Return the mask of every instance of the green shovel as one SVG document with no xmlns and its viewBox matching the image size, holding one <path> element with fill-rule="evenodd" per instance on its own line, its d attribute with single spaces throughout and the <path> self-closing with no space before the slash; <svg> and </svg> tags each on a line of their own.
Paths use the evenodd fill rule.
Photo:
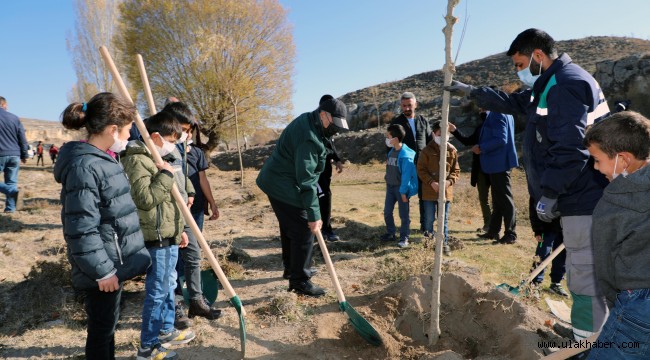
<svg viewBox="0 0 650 360">
<path fill-rule="evenodd" d="M 532 271 L 528 277 L 524 280 L 516 287 L 504 283 L 497 285 L 497 289 L 509 292 L 515 295 L 520 295 L 522 288 L 534 279 L 561 251 L 565 249 L 564 243 L 556 248 L 539 266 Z"/>
<path fill-rule="evenodd" d="M 327 267 L 336 291 L 340 309 L 348 315 L 349 320 L 357 332 L 369 343 L 375 346 L 379 346 L 383 343 L 380 336 L 370 323 L 366 320 L 347 302 L 343 293 L 328 251 L 326 244 L 320 231 L 315 233 Z"/>
</svg>

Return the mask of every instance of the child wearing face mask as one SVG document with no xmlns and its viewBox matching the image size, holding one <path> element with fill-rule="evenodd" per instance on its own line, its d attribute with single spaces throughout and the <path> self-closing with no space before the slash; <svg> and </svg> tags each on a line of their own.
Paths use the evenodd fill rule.
<svg viewBox="0 0 650 360">
<path fill-rule="evenodd" d="M 84 292 L 85 310 L 88 318 L 85 357 L 89 359 L 115 359 L 115 344 L 114 335 L 120 312 L 120 301 L 123 282 L 145 272 L 151 263 L 151 258 L 145 247 L 143 235 L 139 225 L 137 209 L 130 194 L 131 187 L 122 167 L 107 151 L 122 151 L 137 112 L 133 105 L 111 93 L 99 93 L 87 102 L 70 104 L 61 115 L 63 126 L 67 129 L 87 129 L 88 141 L 71 141 L 61 147 L 58 159 L 54 166 L 54 179 L 62 184 L 61 195 L 63 231 L 67 247 L 67 255 L 71 265 L 72 283 L 75 289 Z"/>
<path fill-rule="evenodd" d="M 433 138 L 420 153 L 417 165 L 417 173 L 422 183 L 422 199 L 424 203 L 425 229 L 425 236 L 434 236 L 433 225 L 436 216 L 438 205 L 439 187 L 440 159 L 441 153 L 440 149 L 441 139 L 441 122 L 437 121 L 432 124 Z M 448 244 L 448 217 L 450 209 L 450 202 L 453 201 L 453 187 L 459 176 L 460 170 L 458 162 L 458 156 L 456 148 L 447 141 L 447 150 L 445 176 L 446 181 L 445 190 L 444 239 L 443 254 L 447 256 L 451 255 L 450 248 Z"/>
<path fill-rule="evenodd" d="M 146 246 L 152 258 L 152 265 L 147 271 L 145 282 L 145 297 L 142 315 L 141 342 L 137 359 L 175 359 L 175 353 L 167 349 L 167 347 L 187 343 L 196 337 L 191 329 L 178 330 L 174 327 L 175 313 L 175 302 L 174 293 L 177 275 L 175 268 L 180 248 L 187 247 L 188 238 L 184 230 L 185 224 L 181 212 L 172 195 L 172 188 L 175 181 L 183 198 L 187 201 L 181 157 L 174 143 L 181 137 L 182 128 L 173 115 L 164 111 L 156 114 L 146 120 L 145 125 L 157 149 L 163 160 L 163 164 L 156 164 L 142 141 L 135 140 L 128 143 L 122 161 L 132 186 L 131 194 L 137 207 Z M 187 187 L 193 192 L 191 184 Z"/>
<path fill-rule="evenodd" d="M 387 128 L 386 137 L 386 145 L 390 148 L 387 157 L 385 181 L 387 186 L 384 209 L 384 217 L 387 232 L 381 236 L 380 241 L 396 241 L 396 228 L 393 216 L 394 207 L 396 202 L 398 203 L 398 209 L 401 222 L 400 233 L 399 247 L 403 248 L 409 245 L 410 226 L 409 207 L 409 198 L 417 193 L 418 189 L 417 176 L 414 163 L 415 152 L 402 142 L 405 136 L 405 130 L 400 124 L 392 124 Z"/>
<path fill-rule="evenodd" d="M 650 233 L 650 165 L 650 121 L 639 113 L 623 110 L 593 125 L 586 133 L 584 143 L 594 160 L 594 168 L 604 174 L 610 182 L 594 210 L 592 230 L 595 268 L 598 284 L 606 298 L 610 313 L 597 340 L 612 343 L 612 347 L 592 348 L 588 359 L 650 359 L 650 349 L 629 348 L 632 342 L 647 344 L 650 332 L 650 260 L 650 243 L 647 238 Z"/>
</svg>

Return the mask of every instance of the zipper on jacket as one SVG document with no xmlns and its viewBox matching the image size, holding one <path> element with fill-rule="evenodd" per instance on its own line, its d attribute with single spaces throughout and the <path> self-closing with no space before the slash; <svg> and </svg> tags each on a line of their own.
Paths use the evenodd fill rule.
<svg viewBox="0 0 650 360">
<path fill-rule="evenodd" d="M 115 232 L 114 234 L 114 238 L 117 252 L 120 262 L 121 265 L 123 265 L 122 253 L 121 250 L 120 245 L 118 240 L 118 236 Z"/>
<path fill-rule="evenodd" d="M 156 229 L 158 237 L 159 243 L 159 247 L 163 248 L 162 243 L 163 245 L 163 239 L 161 235 L 160 228 L 161 225 L 160 204 L 156 206 Z"/>
</svg>

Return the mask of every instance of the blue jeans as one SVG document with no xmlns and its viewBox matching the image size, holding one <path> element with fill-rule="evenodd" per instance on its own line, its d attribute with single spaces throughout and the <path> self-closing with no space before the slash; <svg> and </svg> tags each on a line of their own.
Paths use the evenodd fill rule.
<svg viewBox="0 0 650 360">
<path fill-rule="evenodd" d="M 176 285 L 176 272 L 175 267 L 178 257 L 178 245 L 163 247 L 154 247 L 148 248 L 152 260 L 152 264 L 147 270 L 145 282 L 145 296 L 142 315 L 141 340 L 142 347 L 149 348 L 158 343 L 160 334 L 166 334 L 174 330 L 175 309 L 174 292 Z"/>
<path fill-rule="evenodd" d="M 5 212 L 14 212 L 16 209 L 16 202 L 15 195 L 18 191 L 17 185 L 19 165 L 20 165 L 20 156 L 0 156 L 0 169 L 4 174 L 4 183 L 0 183 L 0 193 L 6 194 Z"/>
<path fill-rule="evenodd" d="M 424 226 L 425 230 L 432 234 L 434 234 L 433 224 L 437 217 L 437 213 L 438 201 L 430 201 L 424 200 L 424 219 L 425 217 Z M 448 242 L 448 219 L 450 204 L 449 200 L 445 203 L 444 226 L 444 244 L 446 245 Z"/>
<path fill-rule="evenodd" d="M 393 216 L 394 207 L 396 202 L 398 203 L 398 210 L 401 221 L 400 234 L 400 240 L 408 239 L 410 233 L 409 202 L 403 202 L 399 190 L 399 185 L 394 186 L 392 185 L 387 185 L 384 210 L 384 218 L 388 234 L 395 235 L 396 231 L 396 228 Z"/>
<path fill-rule="evenodd" d="M 650 289 L 638 289 L 636 290 L 621 290 L 617 296 L 616 302 L 609 315 L 597 340 L 601 343 L 609 342 L 609 347 L 600 346 L 591 350 L 588 359 L 603 359 L 607 360 L 618 359 L 650 359 Z"/>
</svg>

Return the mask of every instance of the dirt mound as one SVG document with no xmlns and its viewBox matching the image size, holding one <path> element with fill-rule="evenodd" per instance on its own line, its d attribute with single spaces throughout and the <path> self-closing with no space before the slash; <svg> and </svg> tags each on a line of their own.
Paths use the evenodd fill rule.
<svg viewBox="0 0 650 360">
<path fill-rule="evenodd" d="M 446 262 L 441 284 L 441 329 L 442 333 L 437 345 L 432 349 L 428 349 L 428 333 L 430 324 L 431 296 L 431 283 L 430 276 L 412 277 L 404 281 L 391 285 L 378 296 L 376 301 L 370 305 L 370 320 L 380 333 L 385 343 L 386 356 L 419 357 L 426 355 L 431 359 L 431 351 L 451 351 L 465 358 L 479 359 L 484 358 L 525 359 L 539 358 L 542 354 L 536 343 L 540 339 L 536 332 L 543 323 L 544 315 L 537 310 L 526 306 L 516 299 L 500 291 L 482 284 L 477 270 L 466 267 L 454 261 Z M 349 325 L 342 329 L 341 339 L 359 339 L 356 335 L 344 333 L 354 331 Z"/>
</svg>

